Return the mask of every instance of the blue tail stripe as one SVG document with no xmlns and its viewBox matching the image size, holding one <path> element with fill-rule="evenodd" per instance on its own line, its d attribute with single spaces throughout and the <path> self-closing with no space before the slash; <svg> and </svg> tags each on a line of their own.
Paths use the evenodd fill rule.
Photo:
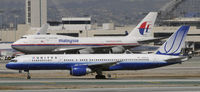
<svg viewBox="0 0 200 92">
<path fill-rule="evenodd" d="M 156 54 L 167 55 L 176 55 L 174 56 L 180 55 L 181 51 L 181 49 L 183 45 L 182 45 L 185 40 L 185 38 L 190 26 L 183 26 L 173 34 L 164 44 L 160 47 L 156 53 Z M 167 49 L 167 45 L 168 45 L 170 49 L 168 51 Z"/>
<path fill-rule="evenodd" d="M 174 37 L 173 43 L 171 47 L 168 51 L 166 50 L 167 42 L 165 44 L 165 48 L 164 49 L 166 52 L 167 54 L 170 50 L 171 52 L 171 50 L 174 46 L 174 44 L 175 42 L 179 31 L 177 31 L 176 34 L 175 39 Z"/>
<path fill-rule="evenodd" d="M 177 50 L 176 49 L 173 53 L 175 53 L 177 51 L 178 51 L 178 50 L 180 47 L 185 36 L 187 32 L 188 31 L 184 31 L 184 33 L 181 40 Z M 180 55 L 180 52 L 179 53 Z"/>
</svg>

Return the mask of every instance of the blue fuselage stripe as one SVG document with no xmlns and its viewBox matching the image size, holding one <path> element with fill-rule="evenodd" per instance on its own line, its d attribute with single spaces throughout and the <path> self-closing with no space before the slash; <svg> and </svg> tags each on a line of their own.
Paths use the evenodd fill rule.
<svg viewBox="0 0 200 92">
<path fill-rule="evenodd" d="M 79 64 L 81 65 L 82 64 L 90 64 L 88 63 L 84 63 L 78 62 L 80 63 L 75 62 L 77 63 L 9 63 L 5 66 L 10 69 L 23 70 L 70 70 L 72 66 Z M 114 66 L 109 67 L 109 70 L 139 70 L 144 69 L 155 68 L 168 65 L 174 64 L 175 63 L 160 62 L 154 63 L 156 62 L 134 62 L 136 63 L 130 62 L 123 62 L 121 63 L 120 63 Z"/>
</svg>

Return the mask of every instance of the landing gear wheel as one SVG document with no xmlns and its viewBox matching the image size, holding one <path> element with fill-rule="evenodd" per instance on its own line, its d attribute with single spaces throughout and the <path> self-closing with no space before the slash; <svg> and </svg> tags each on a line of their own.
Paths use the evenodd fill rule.
<svg viewBox="0 0 200 92">
<path fill-rule="evenodd" d="M 98 79 L 105 79 L 107 78 L 103 75 L 96 75 L 95 78 Z"/>
<path fill-rule="evenodd" d="M 22 70 L 19 70 L 19 73 L 22 73 Z"/>
<path fill-rule="evenodd" d="M 107 74 L 107 78 L 111 78 L 112 77 L 111 74 Z"/>
<path fill-rule="evenodd" d="M 31 77 L 29 71 L 29 70 L 24 71 L 27 72 L 27 79 L 31 79 Z"/>
<path fill-rule="evenodd" d="M 31 76 L 29 75 L 28 74 L 27 79 L 31 79 Z"/>
</svg>

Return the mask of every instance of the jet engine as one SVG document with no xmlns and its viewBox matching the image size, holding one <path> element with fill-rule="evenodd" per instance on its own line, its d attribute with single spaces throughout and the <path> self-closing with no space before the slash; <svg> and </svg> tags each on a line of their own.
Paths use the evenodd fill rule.
<svg viewBox="0 0 200 92">
<path fill-rule="evenodd" d="M 114 47 L 110 49 L 110 52 L 113 53 L 117 54 L 118 53 L 122 53 L 126 50 L 122 47 Z"/>
<path fill-rule="evenodd" d="M 70 71 L 70 74 L 73 76 L 83 76 L 87 74 L 92 72 L 92 70 L 86 66 L 73 66 Z"/>
</svg>

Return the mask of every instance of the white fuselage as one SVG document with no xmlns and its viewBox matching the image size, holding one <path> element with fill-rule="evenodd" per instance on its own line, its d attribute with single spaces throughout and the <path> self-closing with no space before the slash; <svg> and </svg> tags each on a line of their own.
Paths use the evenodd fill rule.
<svg viewBox="0 0 200 92">
<path fill-rule="evenodd" d="M 57 70 L 61 69 L 62 70 L 67 69 L 65 70 L 70 70 L 72 66 L 84 65 L 88 65 L 93 64 L 93 65 L 98 64 L 109 62 L 113 62 L 118 61 L 118 63 L 109 67 L 107 70 L 136 70 L 154 68 L 169 65 L 179 63 L 183 61 L 181 60 L 177 61 L 165 61 L 167 60 L 175 58 L 178 58 L 179 56 L 158 55 L 154 54 L 83 54 L 77 55 L 73 54 L 75 55 L 30 55 L 20 56 L 14 59 L 17 62 L 11 62 L 6 65 L 7 68 L 21 70 Z"/>
<path fill-rule="evenodd" d="M 85 52 L 93 52 L 95 48 L 96 49 L 100 49 L 104 48 L 109 47 L 115 52 L 123 52 L 125 48 L 126 49 L 131 46 L 136 46 L 138 45 L 138 41 L 145 41 L 154 39 L 152 35 L 152 29 L 154 25 L 155 21 L 157 17 L 157 12 L 151 12 L 142 20 L 141 21 L 127 36 L 123 37 L 72 37 L 60 35 L 30 35 L 24 36 L 19 40 L 15 42 L 11 47 L 17 50 L 18 50 L 27 54 L 50 54 L 62 51 L 66 51 L 65 52 L 69 51 L 84 50 Z M 117 46 L 120 48 L 116 48 Z M 87 54 L 89 53 L 85 53 L 83 54 Z M 43 26 L 42 30 L 44 28 Z M 115 47 L 115 48 L 111 48 L 113 47 Z"/>
<path fill-rule="evenodd" d="M 25 36 L 23 37 L 19 40 L 12 44 L 12 48 L 13 48 L 19 51 L 30 54 L 32 53 L 34 54 L 41 53 L 39 54 L 44 53 L 49 54 L 63 49 L 67 51 L 67 50 L 71 50 L 87 48 L 98 48 L 105 47 L 124 46 L 136 46 L 138 45 L 137 41 L 142 39 L 143 40 L 145 39 L 139 37 L 137 38 L 131 37 L 133 38 L 121 37 L 73 37 L 57 35 L 31 35 L 29 36 Z M 146 39 L 148 38 L 144 38 Z"/>
</svg>

